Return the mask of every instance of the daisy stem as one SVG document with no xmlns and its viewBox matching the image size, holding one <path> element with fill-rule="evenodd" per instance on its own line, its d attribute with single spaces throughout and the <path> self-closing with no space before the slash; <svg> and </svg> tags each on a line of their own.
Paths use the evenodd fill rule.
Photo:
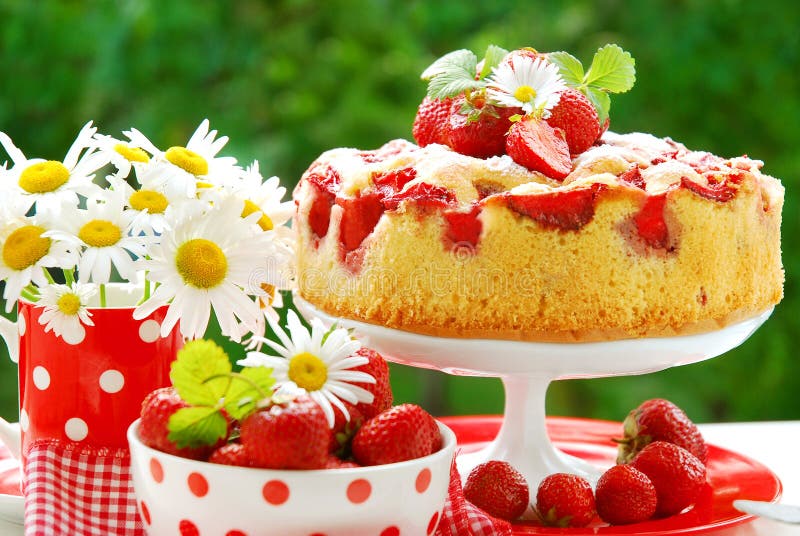
<svg viewBox="0 0 800 536">
<path fill-rule="evenodd" d="M 55 284 L 55 281 L 47 268 L 43 267 L 42 269 L 46 279 L 47 279 L 50 284 Z"/>
<path fill-rule="evenodd" d="M 100 300 L 100 306 L 102 307 L 106 307 L 106 291 L 105 284 L 100 284 L 99 286 Z"/>
<path fill-rule="evenodd" d="M 144 287 L 144 301 L 148 300 L 150 298 L 151 292 L 151 286 L 150 281 L 147 277 L 147 275 L 145 272 Z"/>
<path fill-rule="evenodd" d="M 20 296 L 28 301 L 33 302 L 38 302 L 39 300 L 39 296 L 30 292 L 26 289 L 22 289 L 20 295 Z"/>
<path fill-rule="evenodd" d="M 63 270 L 66 284 L 71 286 L 74 282 L 74 274 L 72 270 L 65 270 L 67 269 Z"/>
</svg>

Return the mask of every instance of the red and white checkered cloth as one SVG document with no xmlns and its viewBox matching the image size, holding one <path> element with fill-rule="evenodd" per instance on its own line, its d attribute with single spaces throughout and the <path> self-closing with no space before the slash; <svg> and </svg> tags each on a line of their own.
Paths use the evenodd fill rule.
<svg viewBox="0 0 800 536">
<path fill-rule="evenodd" d="M 79 536 L 88 535 L 107 536 L 112 535 L 141 536 L 145 534 L 137 512 L 136 500 L 130 476 L 130 455 L 126 449 L 102 449 L 78 446 L 55 440 L 43 440 L 32 445 L 28 451 L 25 479 L 23 484 L 25 497 L 25 536 L 47 536 L 60 535 Z"/>
<path fill-rule="evenodd" d="M 512 536 L 511 524 L 504 520 L 493 518 L 467 501 L 464 496 L 460 477 L 454 461 L 451 470 L 451 477 L 448 492 L 448 497 L 442 514 L 442 518 L 435 534 L 437 536 Z"/>
</svg>

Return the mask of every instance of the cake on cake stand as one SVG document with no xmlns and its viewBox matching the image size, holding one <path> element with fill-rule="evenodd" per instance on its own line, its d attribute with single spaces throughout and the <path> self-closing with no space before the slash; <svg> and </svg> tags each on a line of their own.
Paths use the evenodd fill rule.
<svg viewBox="0 0 800 536">
<path fill-rule="evenodd" d="M 501 378 L 505 389 L 505 406 L 502 426 L 496 438 L 483 450 L 458 456 L 457 463 L 462 479 L 478 464 L 494 459 L 506 460 L 520 471 L 534 490 L 545 476 L 557 472 L 568 472 L 585 476 L 594 484 L 603 469 L 562 452 L 552 444 L 547 434 L 545 422 L 545 398 L 548 385 L 555 380 L 643 374 L 701 361 L 721 355 L 742 343 L 770 316 L 772 309 L 745 320 L 712 332 L 672 337 L 631 339 L 586 343 L 547 343 L 499 340 L 446 338 L 421 335 L 326 314 L 295 294 L 294 303 L 304 315 L 353 329 L 370 346 L 392 361 L 417 367 L 431 368 L 452 374 Z"/>
</svg>

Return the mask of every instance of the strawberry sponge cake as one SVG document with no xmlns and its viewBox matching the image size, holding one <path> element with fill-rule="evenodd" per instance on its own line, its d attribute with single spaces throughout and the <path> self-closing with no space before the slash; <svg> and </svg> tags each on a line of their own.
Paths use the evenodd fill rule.
<svg viewBox="0 0 800 536">
<path fill-rule="evenodd" d="M 508 52 L 492 45 L 482 61 L 465 49 L 441 57 L 422 74 L 429 87 L 413 125 L 414 143 L 396 139 L 373 151 L 342 148 L 326 151 L 307 169 L 296 189 L 297 281 L 300 296 L 328 314 L 418 333 L 450 337 L 572 342 L 686 334 L 713 330 L 769 309 L 782 299 L 783 276 L 780 246 L 780 225 L 784 193 L 780 181 L 761 173 L 762 162 L 745 157 L 727 158 L 689 149 L 673 140 L 640 133 L 618 134 L 608 131 L 609 94 L 626 92 L 634 83 L 634 59 L 614 44 L 599 49 L 586 73 L 579 60 L 564 52 L 543 54 L 529 48 Z"/>
</svg>

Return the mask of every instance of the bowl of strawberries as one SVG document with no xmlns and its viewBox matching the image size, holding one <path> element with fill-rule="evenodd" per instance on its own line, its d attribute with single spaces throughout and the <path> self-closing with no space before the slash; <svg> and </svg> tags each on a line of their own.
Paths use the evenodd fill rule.
<svg viewBox="0 0 800 536">
<path fill-rule="evenodd" d="M 223 350 L 210 341 L 188 342 L 171 367 L 172 386 L 152 391 L 143 402 L 141 417 L 128 428 L 133 486 L 141 519 L 148 534 L 214 535 L 225 536 L 257 535 L 304 536 L 433 534 L 439 522 L 447 494 L 456 442 L 454 433 L 416 404 L 391 405 L 392 397 L 377 391 L 388 385 L 388 366 L 377 353 L 361 347 L 352 360 L 377 380 L 363 385 L 375 395 L 355 402 L 345 399 L 333 404 L 332 419 L 314 395 L 293 383 L 277 387 L 272 368 L 252 366 L 234 373 Z"/>
</svg>

